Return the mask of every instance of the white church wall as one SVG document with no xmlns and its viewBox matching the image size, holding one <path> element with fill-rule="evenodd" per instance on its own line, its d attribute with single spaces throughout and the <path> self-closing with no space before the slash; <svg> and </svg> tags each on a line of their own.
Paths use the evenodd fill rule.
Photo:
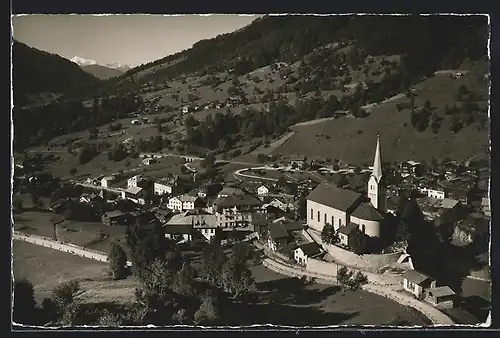
<svg viewBox="0 0 500 338">
<path fill-rule="evenodd" d="M 322 231 L 323 228 L 326 223 L 333 224 L 336 231 L 340 226 L 345 226 L 349 220 L 348 215 L 344 211 L 338 210 L 328 206 L 323 205 L 313 201 L 307 200 L 307 225 L 312 228 L 318 231 Z M 319 220 L 318 217 L 318 211 L 319 213 Z"/>
<path fill-rule="evenodd" d="M 380 222 L 377 221 L 365 220 L 355 217 L 351 215 L 350 220 L 352 222 L 359 225 L 359 229 L 362 230 L 364 229 L 364 233 L 367 235 L 371 237 L 375 237 L 380 238 Z"/>
</svg>

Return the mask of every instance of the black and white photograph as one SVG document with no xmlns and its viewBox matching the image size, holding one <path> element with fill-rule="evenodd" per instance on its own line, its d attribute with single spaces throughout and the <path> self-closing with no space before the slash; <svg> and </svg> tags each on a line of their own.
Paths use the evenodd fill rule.
<svg viewBox="0 0 500 338">
<path fill-rule="evenodd" d="M 491 272 L 490 17 L 485 14 L 328 14 L 211 14 L 142 14 L 24 14 L 11 16 L 11 236 L 12 329 L 88 328 L 156 328 L 187 329 L 219 328 L 286 329 L 370 327 L 377 328 L 489 327 L 491 323 Z"/>
</svg>

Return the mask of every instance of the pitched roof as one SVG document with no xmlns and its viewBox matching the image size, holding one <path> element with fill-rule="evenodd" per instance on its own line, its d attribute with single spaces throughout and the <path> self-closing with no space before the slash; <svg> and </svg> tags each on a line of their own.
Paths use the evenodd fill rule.
<svg viewBox="0 0 500 338">
<path fill-rule="evenodd" d="M 272 223 L 269 228 L 270 233 L 270 237 L 273 239 L 287 238 L 288 237 L 288 233 L 283 225 L 278 223 Z"/>
<path fill-rule="evenodd" d="M 195 202 L 195 201 L 200 198 L 198 196 L 194 196 L 187 194 L 185 194 L 178 197 L 178 199 L 182 202 Z"/>
<path fill-rule="evenodd" d="M 246 194 L 243 195 L 230 195 L 226 197 L 219 199 L 216 200 L 215 204 L 219 207 L 224 207 L 245 206 L 258 206 L 264 204 L 260 200 L 253 196 Z"/>
<path fill-rule="evenodd" d="M 350 234 L 357 229 L 358 229 L 359 225 L 351 222 L 350 222 L 345 226 L 343 226 L 339 228 L 338 232 L 342 234 L 348 235 Z"/>
<path fill-rule="evenodd" d="M 362 203 L 353 211 L 351 215 L 358 218 L 365 220 L 372 221 L 378 221 L 382 220 L 382 216 L 381 215 L 371 204 L 372 203 Z"/>
<path fill-rule="evenodd" d="M 312 256 L 320 253 L 321 252 L 319 246 L 314 242 L 310 242 L 312 243 L 308 243 L 300 245 L 297 249 L 301 249 L 303 253 L 307 256 Z"/>
<path fill-rule="evenodd" d="M 126 188 L 126 192 L 132 194 L 137 194 L 143 190 L 143 188 L 139 187 L 131 187 L 127 189 Z"/>
<path fill-rule="evenodd" d="M 373 167 L 372 176 L 378 181 L 376 182 L 380 182 L 381 179 L 383 174 L 382 171 L 382 162 L 381 158 L 380 141 L 379 135 L 377 135 L 377 141 L 375 154 Z"/>
<path fill-rule="evenodd" d="M 430 278 L 430 277 L 426 275 L 415 270 L 407 270 L 402 276 L 403 278 L 408 280 L 414 283 L 419 284 Z"/>
<path fill-rule="evenodd" d="M 455 293 L 450 287 L 446 286 L 442 286 L 440 287 L 432 288 L 428 290 L 434 297 L 442 297 L 455 295 Z"/>
<path fill-rule="evenodd" d="M 338 188 L 332 185 L 328 184 L 320 184 L 307 196 L 307 200 L 319 203 L 339 210 L 346 211 L 354 205 L 362 196 L 361 194 L 349 190 Z"/>
<path fill-rule="evenodd" d="M 273 221 L 272 223 L 276 224 L 280 224 L 288 231 L 295 231 L 302 230 L 304 227 L 301 223 L 294 220 L 289 219 L 284 216 L 274 220 Z"/>
</svg>

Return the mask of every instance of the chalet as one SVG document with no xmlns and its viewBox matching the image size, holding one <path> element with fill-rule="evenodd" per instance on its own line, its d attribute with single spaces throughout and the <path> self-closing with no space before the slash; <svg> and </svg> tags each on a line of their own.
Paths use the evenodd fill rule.
<svg viewBox="0 0 500 338">
<path fill-rule="evenodd" d="M 425 297 L 425 301 L 431 304 L 437 308 L 442 310 L 443 309 L 450 309 L 454 307 L 454 299 L 456 295 L 454 291 L 450 287 L 446 286 L 439 287 L 432 287 L 428 289 Z"/>
<path fill-rule="evenodd" d="M 132 218 L 130 214 L 117 210 L 109 212 L 108 212 L 102 215 L 102 223 L 109 226 L 118 225 L 123 225 L 128 224 L 131 219 Z"/>
<path fill-rule="evenodd" d="M 295 249 L 294 253 L 294 257 L 296 262 L 303 265 L 307 265 L 307 262 L 308 258 L 312 258 L 320 254 L 321 253 L 321 249 L 320 248 L 315 242 L 310 242 L 312 243 L 308 243 L 300 245 Z"/>
<path fill-rule="evenodd" d="M 402 274 L 403 279 L 403 286 L 406 291 L 414 295 L 417 299 L 421 299 L 425 298 L 425 290 L 429 288 L 436 288 L 436 281 L 430 277 L 415 270 L 408 270 Z"/>
</svg>

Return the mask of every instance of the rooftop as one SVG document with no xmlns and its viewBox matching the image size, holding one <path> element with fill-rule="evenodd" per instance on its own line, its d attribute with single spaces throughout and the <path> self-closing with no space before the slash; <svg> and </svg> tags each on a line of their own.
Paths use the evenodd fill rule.
<svg viewBox="0 0 500 338">
<path fill-rule="evenodd" d="M 253 196 L 246 194 L 242 195 L 231 195 L 216 200 L 215 205 L 222 208 L 244 206 L 259 206 L 263 204 L 260 200 Z"/>
<path fill-rule="evenodd" d="M 407 280 L 413 282 L 411 283 L 419 284 L 423 283 L 425 280 L 430 279 L 432 279 L 428 276 L 415 270 L 408 270 L 403 273 L 402 277 Z"/>
<path fill-rule="evenodd" d="M 350 234 L 357 229 L 358 229 L 359 225 L 351 222 L 350 222 L 345 226 L 343 226 L 339 228 L 338 232 L 345 235 L 349 235 Z"/>
<path fill-rule="evenodd" d="M 383 219 L 383 218 L 379 212 L 375 209 L 371 203 L 362 203 L 355 209 L 351 215 L 355 217 L 359 218 L 363 220 L 374 221 L 379 221 Z"/>
<path fill-rule="evenodd" d="M 136 195 L 137 194 L 143 190 L 143 188 L 139 187 L 131 187 L 127 189 L 126 192 L 132 194 Z"/>
<path fill-rule="evenodd" d="M 335 186 L 327 184 L 320 184 L 307 196 L 307 200 L 308 200 L 331 207 L 336 209 L 345 211 L 353 206 L 362 196 L 361 194 L 348 190 L 335 187 Z"/>
<path fill-rule="evenodd" d="M 164 232 L 167 234 L 189 234 L 192 232 L 192 228 L 191 225 L 168 225 L 164 226 Z"/>
<path fill-rule="evenodd" d="M 451 296 L 455 295 L 455 293 L 450 287 L 446 286 L 442 286 L 440 287 L 432 288 L 428 290 L 431 295 L 435 297 L 440 297 Z"/>
<path fill-rule="evenodd" d="M 306 256 L 313 256 L 320 253 L 321 252 L 320 247 L 314 242 L 310 242 L 312 243 L 308 243 L 300 245 L 299 245 L 298 249 L 300 248 Z"/>
<path fill-rule="evenodd" d="M 288 237 L 288 233 L 283 225 L 284 224 L 276 223 L 271 223 L 269 229 L 270 233 L 270 237 L 273 239 L 277 239 L 286 238 Z"/>
</svg>

